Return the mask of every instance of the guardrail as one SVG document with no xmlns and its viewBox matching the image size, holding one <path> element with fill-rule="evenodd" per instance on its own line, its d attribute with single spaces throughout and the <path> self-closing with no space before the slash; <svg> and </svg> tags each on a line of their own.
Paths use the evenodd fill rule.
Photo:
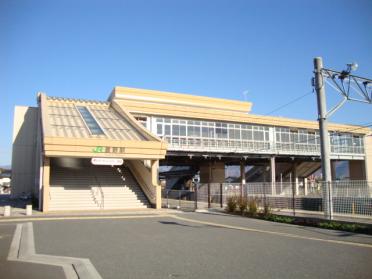
<svg viewBox="0 0 372 279">
<path fill-rule="evenodd" d="M 296 143 L 286 143 L 262 141 L 247 141 L 239 140 L 217 139 L 206 139 L 184 138 L 173 138 L 165 137 L 165 139 L 169 144 L 169 150 L 185 150 L 194 151 L 199 150 L 208 151 L 232 152 L 243 153 L 248 151 L 255 153 L 290 154 L 296 155 L 301 154 L 320 156 L 320 145 L 316 144 Z M 352 155 L 364 156 L 364 148 L 362 147 L 331 145 L 331 154 Z"/>
</svg>

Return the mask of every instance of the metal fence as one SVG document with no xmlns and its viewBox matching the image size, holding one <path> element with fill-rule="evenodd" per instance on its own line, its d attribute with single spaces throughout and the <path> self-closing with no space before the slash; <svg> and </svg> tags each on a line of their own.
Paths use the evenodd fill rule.
<svg viewBox="0 0 372 279">
<path fill-rule="evenodd" d="M 247 183 L 242 185 L 238 183 L 201 183 L 196 186 L 194 191 L 184 190 L 163 190 L 163 206 L 170 208 L 178 208 L 184 210 L 192 210 L 206 208 L 222 208 L 226 207 L 227 199 L 232 196 L 244 197 L 248 199 L 255 199 L 259 208 L 267 206 L 274 211 L 288 211 L 295 215 L 299 213 L 317 214 L 321 217 L 325 211 L 329 215 L 344 217 L 349 217 L 372 218 L 372 182 L 364 181 L 334 181 L 329 183 L 321 182 L 299 182 L 293 183 L 285 182 Z M 327 186 L 331 189 L 329 196 L 325 196 Z"/>
</svg>

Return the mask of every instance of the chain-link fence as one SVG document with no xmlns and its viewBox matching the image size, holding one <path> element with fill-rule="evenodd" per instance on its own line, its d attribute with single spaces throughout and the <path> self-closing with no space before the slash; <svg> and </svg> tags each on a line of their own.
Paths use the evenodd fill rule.
<svg viewBox="0 0 372 279">
<path fill-rule="evenodd" d="M 277 210 L 288 211 L 294 214 L 299 213 L 312 213 L 320 215 L 327 210 L 327 216 L 331 215 L 343 217 L 363 217 L 372 218 L 372 182 L 364 181 L 335 181 L 327 183 L 323 182 L 285 182 L 247 183 L 243 185 L 239 183 L 201 183 L 194 187 L 195 191 L 183 190 L 163 190 L 163 206 L 170 208 L 178 208 L 184 210 L 190 210 L 208 208 L 224 208 L 226 205 L 227 198 L 232 196 L 245 197 L 248 199 L 255 199 L 259 207 L 270 207 L 273 211 Z M 326 191 L 326 187 L 329 187 L 330 191 Z M 325 193 L 329 193 L 327 197 Z"/>
</svg>

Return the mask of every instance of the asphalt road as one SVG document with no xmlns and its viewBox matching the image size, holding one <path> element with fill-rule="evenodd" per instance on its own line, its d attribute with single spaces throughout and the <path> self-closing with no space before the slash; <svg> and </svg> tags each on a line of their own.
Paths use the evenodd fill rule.
<svg viewBox="0 0 372 279">
<path fill-rule="evenodd" d="M 176 214 L 177 218 L 164 216 L 148 218 L 77 220 L 33 221 L 36 253 L 83 258 L 89 258 L 92 263 L 103 278 L 328 278 L 372 278 L 372 237 L 368 236 L 306 227 L 288 225 L 238 217 L 196 213 Z M 48 266 L 6 261 L 7 255 L 16 223 L 0 224 L 0 278 L 63 278 L 62 268 Z M 43 273 L 42 277 L 36 276 Z"/>
</svg>

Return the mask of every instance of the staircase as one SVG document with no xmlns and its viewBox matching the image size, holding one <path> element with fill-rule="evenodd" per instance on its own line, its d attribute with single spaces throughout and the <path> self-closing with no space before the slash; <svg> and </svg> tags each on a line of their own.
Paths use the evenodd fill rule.
<svg viewBox="0 0 372 279">
<path fill-rule="evenodd" d="M 115 168 L 107 166 L 90 166 L 80 169 L 73 169 L 56 167 L 52 168 L 50 188 L 50 203 L 49 210 L 53 211 L 62 210 L 86 210 L 109 209 L 132 209 L 145 208 L 149 207 L 149 203 L 146 198 L 137 182 L 130 171 L 125 167 L 120 167 L 120 172 Z"/>
<path fill-rule="evenodd" d="M 100 181 L 105 181 L 105 185 L 101 187 L 103 192 L 104 200 L 104 209 L 114 209 L 141 208 L 145 208 L 149 207 L 149 203 L 142 190 L 128 168 L 122 167 L 117 169 L 115 168 L 109 168 L 99 174 Z"/>
</svg>

